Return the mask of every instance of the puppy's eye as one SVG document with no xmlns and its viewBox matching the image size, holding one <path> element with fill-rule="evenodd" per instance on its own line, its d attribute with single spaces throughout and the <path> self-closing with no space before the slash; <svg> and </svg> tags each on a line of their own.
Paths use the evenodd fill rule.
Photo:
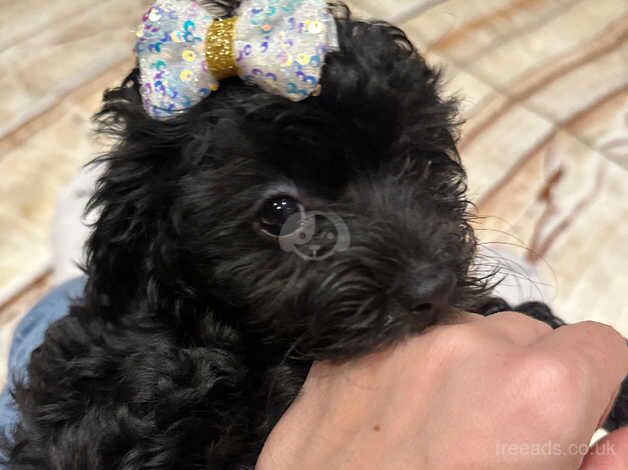
<svg viewBox="0 0 628 470">
<path fill-rule="evenodd" d="M 305 212 L 304 206 L 298 201 L 290 196 L 284 195 L 275 196 L 265 201 L 258 212 L 258 219 L 260 228 L 268 234 L 277 237 L 281 235 L 288 235 L 294 232 L 301 226 L 300 222 Z M 300 216 L 290 217 L 295 214 L 300 214 Z"/>
</svg>

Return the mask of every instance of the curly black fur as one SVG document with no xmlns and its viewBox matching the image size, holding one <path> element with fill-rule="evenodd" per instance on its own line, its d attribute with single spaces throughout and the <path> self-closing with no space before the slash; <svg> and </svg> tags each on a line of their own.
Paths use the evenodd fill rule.
<svg viewBox="0 0 628 470">
<path fill-rule="evenodd" d="M 252 469 L 265 438 L 299 391 L 312 360 L 342 359 L 373 351 L 443 320 L 452 306 L 490 313 L 511 307 L 488 297 L 487 279 L 475 278 L 472 266 L 476 243 L 468 222 L 465 177 L 455 146 L 456 103 L 439 97 L 439 74 L 427 66 L 402 31 L 385 23 L 353 21 L 345 7 L 335 6 L 341 49 L 328 56 L 322 80 L 322 93 L 295 104 L 234 79 L 225 80 L 220 90 L 184 114 L 162 123 L 149 118 L 141 107 L 135 70 L 120 87 L 106 92 L 104 108 L 97 117 L 103 130 L 118 137 L 118 144 L 100 161 L 108 166 L 90 205 L 101 212 L 89 242 L 85 296 L 72 307 L 70 314 L 50 327 L 43 345 L 32 354 L 28 383 L 17 383 L 15 394 L 22 417 L 9 452 L 10 470 Z M 345 220 L 351 235 L 351 249 L 320 261 L 309 262 L 283 250 L 256 228 L 256 212 L 265 196 L 279 190 L 296 194 L 308 210 L 333 211 Z M 558 327 L 558 321 L 542 303 L 520 307 Z M 231 13 L 237 1 L 213 2 Z"/>
</svg>

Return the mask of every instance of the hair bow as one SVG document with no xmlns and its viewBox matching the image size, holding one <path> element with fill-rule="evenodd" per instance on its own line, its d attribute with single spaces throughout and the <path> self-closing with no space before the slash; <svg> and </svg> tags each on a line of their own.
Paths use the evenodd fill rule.
<svg viewBox="0 0 628 470">
<path fill-rule="evenodd" d="M 215 17 L 194 0 L 157 0 L 145 14 L 137 32 L 136 53 L 139 60 L 141 93 L 146 111 L 155 118 L 166 118 L 193 106 L 219 87 L 219 80 L 236 75 L 271 93 L 280 95 L 294 101 L 299 101 L 311 95 L 317 88 L 326 53 L 338 47 L 336 26 L 325 0 L 243 0 L 235 17 L 222 19 Z"/>
</svg>

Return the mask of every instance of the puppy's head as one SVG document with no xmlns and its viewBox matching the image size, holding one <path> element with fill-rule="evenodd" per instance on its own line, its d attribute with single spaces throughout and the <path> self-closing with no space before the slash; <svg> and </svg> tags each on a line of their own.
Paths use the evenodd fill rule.
<svg viewBox="0 0 628 470">
<path fill-rule="evenodd" d="M 95 307 L 123 313 L 130 305 L 170 318 L 181 327 L 192 316 L 208 314 L 236 326 L 260 343 L 278 347 L 310 359 L 334 358 L 363 353 L 417 331 L 443 318 L 455 306 L 464 306 L 477 291 L 479 283 L 468 273 L 476 242 L 466 219 L 465 175 L 456 155 L 454 131 L 455 104 L 440 97 L 438 74 L 429 68 L 400 30 L 385 24 L 353 21 L 344 8 L 336 8 L 340 50 L 327 56 L 319 94 L 296 104 L 232 78 L 221 83 L 221 89 L 185 113 L 166 121 L 152 120 L 142 110 L 134 74 L 119 88 L 109 92 L 100 119 L 105 129 L 121 139 L 107 159 L 109 166 L 92 204 L 103 210 L 90 243 L 88 296 Z"/>
</svg>

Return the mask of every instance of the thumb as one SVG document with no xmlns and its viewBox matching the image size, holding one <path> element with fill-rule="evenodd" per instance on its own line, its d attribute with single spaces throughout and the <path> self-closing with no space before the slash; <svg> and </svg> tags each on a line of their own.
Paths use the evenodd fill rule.
<svg viewBox="0 0 628 470">
<path fill-rule="evenodd" d="M 628 470 L 628 427 L 624 427 L 612 432 L 596 443 L 585 457 L 580 470 Z"/>
</svg>

